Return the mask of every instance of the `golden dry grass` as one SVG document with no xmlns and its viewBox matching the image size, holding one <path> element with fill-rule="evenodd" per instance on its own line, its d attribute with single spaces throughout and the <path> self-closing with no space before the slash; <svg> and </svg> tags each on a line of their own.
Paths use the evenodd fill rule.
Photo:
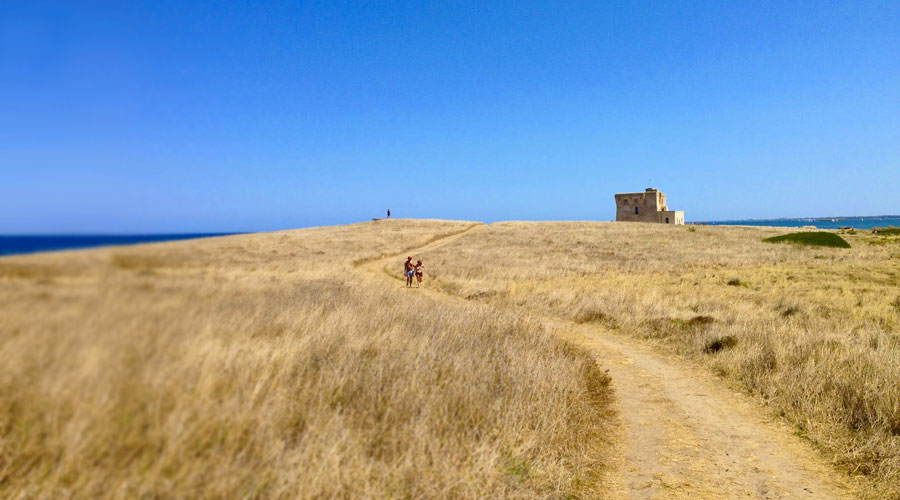
<svg viewBox="0 0 900 500">
<path fill-rule="evenodd" d="M 0 259 L 0 498 L 542 498 L 597 495 L 608 415 L 606 378 L 591 359 L 547 334 L 539 324 L 477 304 L 448 304 L 370 278 L 351 264 L 373 257 L 397 252 L 467 228 L 467 223 L 432 221 L 385 221 L 355 225 Z"/>
<path fill-rule="evenodd" d="M 763 243 L 764 238 L 792 231 L 788 229 L 741 227 L 681 227 L 632 223 L 543 223 L 499 222 L 425 255 L 433 285 L 455 295 L 512 310 L 523 309 L 581 322 L 593 322 L 656 342 L 659 346 L 705 365 L 765 400 L 772 410 L 795 425 L 797 433 L 815 442 L 843 469 L 869 477 L 873 498 L 896 498 L 900 493 L 900 240 L 861 233 L 843 235 L 853 247 L 846 249 Z"/>
</svg>

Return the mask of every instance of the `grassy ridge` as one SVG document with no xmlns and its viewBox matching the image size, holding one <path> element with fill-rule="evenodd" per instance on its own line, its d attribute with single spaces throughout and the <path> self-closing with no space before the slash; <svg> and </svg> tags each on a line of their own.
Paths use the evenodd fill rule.
<svg viewBox="0 0 900 500">
<path fill-rule="evenodd" d="M 377 223 L 58 254 L 4 258 L 0 265 L 0 430 L 0 498 L 268 498 L 536 498 L 598 495 L 607 415 L 608 381 L 592 360 L 548 335 L 539 325 L 477 306 L 439 304 L 412 291 L 381 285 L 351 267 L 356 259 L 395 252 L 465 228 L 465 223 L 384 221 Z"/>
<path fill-rule="evenodd" d="M 795 425 L 797 432 L 830 452 L 836 464 L 872 480 L 872 498 L 896 498 L 900 493 L 900 345 L 896 337 L 900 327 L 900 255 L 893 246 L 865 244 L 880 237 L 866 233 L 846 236 L 854 245 L 852 249 L 768 244 L 761 240 L 785 231 L 777 228 L 723 227 L 689 228 L 637 223 L 498 223 L 424 256 L 435 274 L 436 286 L 449 293 L 501 307 L 520 308 L 586 323 L 594 323 L 657 342 L 661 347 L 691 359 L 758 395 L 776 412 Z"/>
<path fill-rule="evenodd" d="M 791 243 L 803 245 L 842 248 L 851 248 L 850 244 L 838 235 L 833 233 L 825 232 L 798 232 L 775 236 L 764 239 L 765 242 L 774 243 Z"/>
</svg>

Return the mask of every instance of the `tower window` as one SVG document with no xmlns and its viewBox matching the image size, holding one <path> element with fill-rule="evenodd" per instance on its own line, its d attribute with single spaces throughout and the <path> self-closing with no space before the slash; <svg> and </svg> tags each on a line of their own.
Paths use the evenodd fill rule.
<svg viewBox="0 0 900 500">
<path fill-rule="evenodd" d="M 634 212 L 635 214 L 639 214 L 639 207 L 637 206 L 634 207 Z"/>
</svg>

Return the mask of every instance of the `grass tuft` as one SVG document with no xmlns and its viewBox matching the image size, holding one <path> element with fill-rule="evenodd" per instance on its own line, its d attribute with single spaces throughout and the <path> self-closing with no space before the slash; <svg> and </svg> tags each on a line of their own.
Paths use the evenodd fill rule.
<svg viewBox="0 0 900 500">
<path fill-rule="evenodd" d="M 705 326 L 714 323 L 715 319 L 713 317 L 709 316 L 698 315 L 686 320 L 678 318 L 672 319 L 671 323 L 675 326 L 683 328 L 696 328 Z"/>
<path fill-rule="evenodd" d="M 48 279 L 61 275 L 61 271 L 51 266 L 37 264 L 8 262 L 0 262 L 0 278 L 21 279 L 33 279 L 35 280 Z"/>
<path fill-rule="evenodd" d="M 784 242 L 802 245 L 831 247 L 840 248 L 851 248 L 850 244 L 838 235 L 830 232 L 798 232 L 767 238 L 762 241 L 772 243 L 779 243 Z"/>
<path fill-rule="evenodd" d="M 716 321 L 713 317 L 709 316 L 698 315 L 693 317 L 689 321 L 688 319 L 688 324 L 692 326 L 705 325 L 711 324 Z"/>
<path fill-rule="evenodd" d="M 794 306 L 787 306 L 782 310 L 781 315 L 783 317 L 789 317 L 797 314 L 801 312 L 801 308 Z"/>
<path fill-rule="evenodd" d="M 609 315 L 602 311 L 590 308 L 582 311 L 574 318 L 576 322 L 581 324 L 588 323 L 604 323 L 609 322 L 613 319 Z"/>
<path fill-rule="evenodd" d="M 112 255 L 111 262 L 114 267 L 125 270 L 151 271 L 171 264 L 159 256 L 151 255 L 133 254 L 116 254 Z"/>
</svg>

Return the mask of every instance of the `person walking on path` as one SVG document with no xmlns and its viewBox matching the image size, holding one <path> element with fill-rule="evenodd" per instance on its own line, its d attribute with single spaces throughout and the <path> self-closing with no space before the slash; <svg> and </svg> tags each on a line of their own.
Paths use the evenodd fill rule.
<svg viewBox="0 0 900 500">
<path fill-rule="evenodd" d="M 415 265 L 412 261 L 412 257 L 409 255 L 404 265 L 404 275 L 406 276 L 407 288 L 412 286 L 414 271 L 415 271 Z"/>
<path fill-rule="evenodd" d="M 414 268 L 414 274 L 417 281 L 416 288 L 419 288 L 421 284 L 423 279 L 424 267 L 423 261 L 418 259 L 417 264 Z"/>
</svg>

